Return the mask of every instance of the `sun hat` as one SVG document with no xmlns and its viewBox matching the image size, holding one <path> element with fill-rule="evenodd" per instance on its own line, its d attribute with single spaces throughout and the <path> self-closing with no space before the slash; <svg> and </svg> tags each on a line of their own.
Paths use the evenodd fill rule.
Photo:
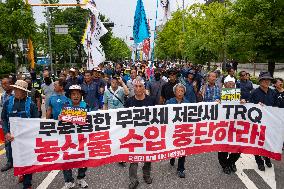
<svg viewBox="0 0 284 189">
<path fill-rule="evenodd" d="M 10 85 L 13 87 L 27 92 L 31 92 L 28 90 L 28 83 L 26 81 L 22 80 L 17 80 L 15 84 L 14 85 Z"/>
</svg>

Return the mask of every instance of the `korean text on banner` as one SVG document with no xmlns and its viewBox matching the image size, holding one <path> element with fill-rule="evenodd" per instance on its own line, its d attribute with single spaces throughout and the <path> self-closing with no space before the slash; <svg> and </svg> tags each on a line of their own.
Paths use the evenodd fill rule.
<svg viewBox="0 0 284 189">
<path fill-rule="evenodd" d="M 15 175 L 21 175 L 36 172 L 67 169 L 83 167 L 94 167 L 116 162 L 139 162 L 150 161 L 154 162 L 187 155 L 218 151 L 253 154 L 269 157 L 281 161 L 282 148 L 284 139 L 284 109 L 252 104 L 241 104 L 234 102 L 220 104 L 210 103 L 186 104 L 149 107 L 111 110 L 88 113 L 86 123 L 82 125 L 60 122 L 53 120 L 10 118 L 11 130 L 16 140 L 12 143 Z"/>
</svg>

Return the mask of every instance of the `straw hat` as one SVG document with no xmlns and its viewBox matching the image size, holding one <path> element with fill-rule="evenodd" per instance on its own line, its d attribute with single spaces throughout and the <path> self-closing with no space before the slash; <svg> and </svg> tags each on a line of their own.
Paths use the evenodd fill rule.
<svg viewBox="0 0 284 189">
<path fill-rule="evenodd" d="M 16 85 L 10 85 L 13 87 L 27 92 L 31 92 L 28 90 L 28 83 L 23 80 L 17 80 L 15 84 Z"/>
</svg>

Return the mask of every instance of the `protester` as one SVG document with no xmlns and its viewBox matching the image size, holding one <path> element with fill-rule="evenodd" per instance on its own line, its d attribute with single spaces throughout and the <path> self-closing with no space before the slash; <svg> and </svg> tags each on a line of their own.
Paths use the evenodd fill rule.
<svg viewBox="0 0 284 189">
<path fill-rule="evenodd" d="M 28 89 L 30 92 L 28 94 L 29 98 L 30 96 L 32 100 L 36 105 L 39 113 L 39 118 L 43 117 L 42 116 L 42 109 L 41 111 L 42 99 L 41 94 L 36 89 L 32 87 L 32 80 L 29 78 L 27 78 L 23 81 L 26 81 L 28 84 Z"/>
<path fill-rule="evenodd" d="M 236 166 L 235 164 L 240 157 L 240 153 L 230 153 L 230 154 L 227 152 L 218 152 L 218 159 L 220 164 L 222 168 L 224 173 L 227 174 L 231 174 L 231 172 L 236 172 L 237 170 Z M 228 88 L 232 89 L 235 88 L 235 84 L 236 82 L 234 78 L 232 77 L 226 77 L 224 81 L 224 88 Z M 241 100 L 242 103 L 246 101 L 242 100 Z"/>
<path fill-rule="evenodd" d="M 220 102 L 221 97 L 221 93 L 220 89 L 216 84 L 217 74 L 214 72 L 210 72 L 208 75 L 208 83 L 205 83 L 202 88 L 200 92 L 200 93 L 202 97 L 204 102 Z"/>
<path fill-rule="evenodd" d="M 279 108 L 284 108 L 284 94 L 283 83 L 283 79 L 281 78 L 275 78 L 274 83 L 275 91 L 277 95 L 276 98 L 277 96 L 277 104 Z"/>
<path fill-rule="evenodd" d="M 126 108 L 133 107 L 153 106 L 155 105 L 155 99 L 151 97 L 146 95 L 145 84 L 144 80 L 140 77 L 139 76 L 133 81 L 135 97 L 134 95 L 133 97 L 127 99 L 125 105 Z M 129 176 L 130 180 L 129 189 L 136 189 L 139 184 L 139 183 L 137 175 L 138 163 L 130 163 L 129 172 Z M 143 176 L 144 180 L 147 184 L 151 184 L 152 183 L 151 172 L 151 162 L 144 162 L 143 171 Z"/>
<path fill-rule="evenodd" d="M 260 86 L 252 92 L 251 97 L 249 101 L 250 102 L 255 104 L 259 104 L 263 106 L 265 105 L 268 106 L 277 106 L 277 96 L 276 92 L 269 87 L 273 79 L 270 74 L 269 72 L 262 72 L 259 74 L 259 78 L 258 78 Z M 272 166 L 270 159 L 267 157 L 262 157 L 258 155 L 255 155 L 255 159 L 258 166 L 258 169 L 261 171 L 265 171 L 264 161 L 268 168 L 271 168 Z"/>
<path fill-rule="evenodd" d="M 42 91 L 45 96 L 44 95 L 45 99 L 45 109 L 47 112 L 48 108 L 48 104 L 50 96 L 54 94 L 54 85 L 50 76 L 50 74 L 48 70 L 46 70 L 43 72 L 43 76 L 44 82 L 41 87 L 42 89 Z"/>
<path fill-rule="evenodd" d="M 11 117 L 32 118 L 38 118 L 38 110 L 36 106 L 32 101 L 30 97 L 27 96 L 27 93 L 31 91 L 28 90 L 28 83 L 22 80 L 18 80 L 15 84 L 10 86 L 14 87 L 14 96 L 10 96 L 9 98 L 4 104 L 1 116 L 1 118 L 3 122 L 3 127 L 5 135 L 5 137 L 8 142 L 7 150 L 10 157 L 8 158 L 12 166 L 13 162 L 12 151 L 11 143 L 14 139 L 14 136 L 11 135 L 10 130 L 9 118 Z M 30 189 L 32 185 L 32 174 L 27 174 L 22 177 L 19 178 L 19 182 L 23 181 L 23 188 L 26 189 Z"/>
<path fill-rule="evenodd" d="M 4 92 L 1 96 L 1 103 L 0 105 L 3 109 L 3 106 L 8 99 L 14 94 L 13 91 L 13 87 L 11 86 L 13 83 L 12 79 L 8 78 L 3 78 L 1 82 L 2 87 L 4 91 Z M 10 147 L 11 145 L 9 141 L 5 141 L 5 146 L 7 162 L 5 166 L 2 169 L 1 167 L 1 172 L 4 172 L 10 170 L 12 167 L 13 169 L 13 163 L 12 154 L 10 154 Z M 4 133 L 5 135 L 5 132 Z"/>
<path fill-rule="evenodd" d="M 236 84 L 236 88 L 240 88 L 241 90 L 241 98 L 246 100 L 247 102 L 250 99 L 251 93 L 253 89 L 253 85 L 251 81 L 247 79 L 247 73 L 245 71 L 241 71 L 239 74 L 240 78 L 240 80 L 238 80 Z"/>
<path fill-rule="evenodd" d="M 197 101 L 196 97 L 197 89 L 198 91 L 197 86 L 197 82 L 194 77 L 195 77 L 195 72 L 192 70 L 190 70 L 187 75 L 187 80 L 185 81 L 185 85 L 186 89 L 185 98 L 191 103 L 195 103 Z"/>
<path fill-rule="evenodd" d="M 151 81 L 147 83 L 146 92 L 147 95 L 155 97 L 156 101 L 157 106 L 159 103 L 160 105 L 160 100 L 162 88 L 165 83 L 166 85 L 166 80 L 165 82 L 162 78 L 161 71 L 159 69 L 155 69 L 154 72 L 154 79 Z"/>
<path fill-rule="evenodd" d="M 137 72 L 136 68 L 132 68 L 130 74 L 130 79 L 131 80 L 127 81 L 127 86 L 129 90 L 129 93 L 128 98 L 133 97 L 135 95 L 134 92 L 133 80 L 135 80 L 137 76 Z"/>
<path fill-rule="evenodd" d="M 178 83 L 177 78 L 177 71 L 174 69 L 170 69 L 168 72 L 169 81 L 165 84 L 162 87 L 160 100 L 160 104 L 165 104 L 166 101 L 174 97 L 175 97 L 175 95 L 173 91 L 173 87 Z"/>
<path fill-rule="evenodd" d="M 64 88 L 65 94 L 66 96 L 70 96 L 69 89 L 70 86 L 75 85 L 80 85 L 80 82 L 76 75 L 76 69 L 72 68 L 69 71 L 69 77 L 66 81 L 65 90 Z"/>
<path fill-rule="evenodd" d="M 48 119 L 58 119 L 58 117 L 60 113 L 63 106 L 69 103 L 69 99 L 65 96 L 64 91 L 64 89 L 66 84 L 63 80 L 59 80 L 54 83 L 54 88 L 55 94 L 51 96 L 48 103 L 48 107 L 46 115 L 47 120 Z"/>
<path fill-rule="evenodd" d="M 120 76 L 116 75 L 115 77 L 114 75 L 111 81 L 111 87 L 107 89 L 104 93 L 104 110 L 112 109 L 123 108 L 124 106 L 124 100 L 127 95 L 128 97 L 129 91 L 127 87 Z M 118 85 L 120 84 L 121 86 Z"/>
<path fill-rule="evenodd" d="M 95 111 L 99 109 L 99 95 L 100 97 L 99 90 L 99 86 L 93 81 L 92 72 L 93 71 L 85 71 L 84 76 L 84 81 L 81 87 L 85 94 L 84 97 L 85 102 L 86 102 L 89 107 L 91 111 Z"/>
<path fill-rule="evenodd" d="M 82 108 L 87 110 L 88 109 L 87 105 L 82 99 L 84 92 L 79 85 L 73 85 L 69 87 L 71 101 L 68 101 L 62 108 L 65 106 L 78 107 Z M 64 179 L 65 183 L 64 187 L 61 189 L 70 189 L 75 187 L 74 179 L 72 175 L 72 169 L 68 169 L 70 170 L 63 170 Z M 78 169 L 77 184 L 78 184 L 80 188 L 88 188 L 88 185 L 84 178 L 85 178 L 86 174 L 87 168 L 80 168 Z"/>
<path fill-rule="evenodd" d="M 174 104 L 191 103 L 185 98 L 186 90 L 187 90 L 185 86 L 183 84 L 179 83 L 175 85 L 173 89 L 175 96 L 176 97 L 169 99 L 170 100 L 166 101 L 166 104 Z M 185 168 L 184 166 L 185 162 L 185 156 L 181 156 L 183 157 L 179 157 L 178 162 L 178 164 L 177 173 L 180 178 L 185 178 L 185 172 L 184 174 Z M 175 163 L 175 158 L 171 158 L 173 159 L 170 159 L 170 163 L 173 167 Z"/>
</svg>

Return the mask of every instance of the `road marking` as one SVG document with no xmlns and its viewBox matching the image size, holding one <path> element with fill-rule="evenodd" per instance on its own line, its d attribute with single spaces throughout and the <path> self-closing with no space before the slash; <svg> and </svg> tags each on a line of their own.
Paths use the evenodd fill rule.
<svg viewBox="0 0 284 189">
<path fill-rule="evenodd" d="M 53 170 L 55 171 L 51 171 L 48 175 L 43 181 L 37 188 L 38 189 L 47 189 L 48 187 L 60 171 L 58 170 Z"/>
<path fill-rule="evenodd" d="M 236 173 L 237 175 L 242 181 L 248 189 L 258 189 L 256 186 L 249 178 L 244 172 L 244 170 L 248 170 L 251 169 L 255 170 L 257 174 L 259 174 L 262 178 L 272 189 L 276 189 L 276 182 L 275 175 L 274 166 L 271 168 L 266 168 L 265 172 L 261 171 L 259 171 L 253 155 L 250 155 L 242 154 L 240 159 L 236 162 L 236 165 L 238 170 Z"/>
</svg>

